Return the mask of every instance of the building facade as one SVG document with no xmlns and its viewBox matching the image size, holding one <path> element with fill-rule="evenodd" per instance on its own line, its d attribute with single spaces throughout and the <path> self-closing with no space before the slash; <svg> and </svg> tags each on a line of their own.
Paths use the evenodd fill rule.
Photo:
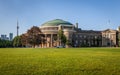
<svg viewBox="0 0 120 75">
<path fill-rule="evenodd" d="M 42 45 L 41 43 L 39 47 L 44 48 L 49 47 L 53 47 L 60 46 L 62 45 L 60 39 L 58 38 L 58 34 L 59 30 L 62 30 L 67 39 L 68 40 L 69 40 L 73 48 L 74 47 L 100 47 L 104 46 L 105 47 L 109 47 L 118 46 L 118 42 L 119 44 L 118 40 L 119 32 L 118 30 L 105 29 L 107 30 L 101 31 L 87 30 L 83 30 L 80 28 L 78 28 L 78 23 L 76 23 L 76 25 L 73 24 L 69 22 L 59 19 L 54 19 L 56 20 L 49 21 L 41 25 L 40 28 L 41 32 L 40 35 L 44 35 L 45 42 L 42 43 Z"/>
<path fill-rule="evenodd" d="M 62 30 L 63 31 L 65 36 L 66 36 L 66 38 L 72 42 L 72 36 L 75 31 L 74 29 L 74 25 L 69 22 L 61 20 L 62 19 L 54 19 L 56 20 L 49 21 L 45 23 L 40 26 L 41 34 L 42 35 L 46 36 L 44 37 L 46 41 L 46 42 L 41 44 L 40 47 L 46 47 L 44 48 L 49 47 L 54 47 L 62 45 L 60 39 L 58 39 L 58 34 L 59 30 Z"/>
<path fill-rule="evenodd" d="M 119 31 L 115 30 L 108 29 L 103 31 L 102 32 L 102 46 L 118 46 L 119 42 L 118 37 L 119 39 L 118 34 L 119 36 Z"/>
</svg>

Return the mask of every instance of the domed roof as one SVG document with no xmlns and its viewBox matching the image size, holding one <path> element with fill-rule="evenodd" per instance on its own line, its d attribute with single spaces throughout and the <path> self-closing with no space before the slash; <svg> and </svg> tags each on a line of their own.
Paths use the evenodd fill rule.
<svg viewBox="0 0 120 75">
<path fill-rule="evenodd" d="M 56 20 L 52 20 L 45 23 L 40 26 L 53 26 L 64 25 L 62 26 L 67 25 L 74 25 L 72 23 L 59 19 L 54 19 Z"/>
</svg>

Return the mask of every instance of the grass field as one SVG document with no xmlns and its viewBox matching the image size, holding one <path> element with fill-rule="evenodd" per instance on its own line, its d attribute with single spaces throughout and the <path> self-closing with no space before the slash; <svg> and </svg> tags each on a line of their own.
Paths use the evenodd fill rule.
<svg viewBox="0 0 120 75">
<path fill-rule="evenodd" d="M 55 48 L 47 48 L 43 49 L 39 48 L 32 49 L 34 48 L 1 48 L 0 51 L 0 75 L 120 75 L 120 48 L 63 48 L 59 49 Z"/>
</svg>

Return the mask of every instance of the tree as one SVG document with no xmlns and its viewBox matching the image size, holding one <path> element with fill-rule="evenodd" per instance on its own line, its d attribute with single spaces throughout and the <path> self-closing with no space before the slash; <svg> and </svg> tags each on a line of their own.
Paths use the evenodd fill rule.
<svg viewBox="0 0 120 75">
<path fill-rule="evenodd" d="M 2 48 L 13 47 L 12 41 L 6 40 L 4 40 L 0 39 L 0 48 Z"/>
<path fill-rule="evenodd" d="M 118 45 L 120 48 L 120 32 L 118 35 Z"/>
<path fill-rule="evenodd" d="M 28 38 L 27 33 L 25 34 L 23 34 L 19 37 L 21 37 L 21 43 L 24 48 L 28 43 Z"/>
<path fill-rule="evenodd" d="M 35 45 L 39 45 L 41 42 L 41 38 L 39 34 L 41 32 L 39 28 L 40 27 L 34 26 L 29 30 L 27 32 L 28 35 L 27 40 L 29 44 L 31 44 L 35 49 Z"/>
<path fill-rule="evenodd" d="M 61 42 L 65 45 L 67 40 L 65 35 L 63 34 Z"/>
<path fill-rule="evenodd" d="M 71 46 L 72 44 L 69 39 L 68 41 L 67 39 L 66 43 L 67 47 Z"/>
<path fill-rule="evenodd" d="M 21 41 L 21 37 L 20 36 L 16 36 L 13 40 L 13 46 L 16 47 L 21 47 L 22 46 Z"/>
<path fill-rule="evenodd" d="M 63 45 L 64 44 L 65 46 L 66 40 L 66 36 L 64 35 L 62 30 L 59 30 L 58 33 L 58 38 L 60 39 L 60 43 Z"/>
</svg>

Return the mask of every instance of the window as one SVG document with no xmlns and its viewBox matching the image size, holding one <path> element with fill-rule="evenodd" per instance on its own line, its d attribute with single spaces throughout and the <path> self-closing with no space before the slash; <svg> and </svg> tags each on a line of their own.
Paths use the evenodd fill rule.
<svg viewBox="0 0 120 75">
<path fill-rule="evenodd" d="M 97 36 L 95 36 L 95 39 L 97 39 Z"/>
<path fill-rule="evenodd" d="M 76 45 L 78 43 L 77 39 L 76 41 Z"/>
<path fill-rule="evenodd" d="M 79 35 L 76 35 L 76 39 L 78 36 Z"/>
<path fill-rule="evenodd" d="M 84 38 L 86 38 L 86 35 L 84 35 Z"/>
<path fill-rule="evenodd" d="M 109 39 L 111 35 L 109 34 L 108 34 L 109 36 L 108 35 Z"/>
<path fill-rule="evenodd" d="M 84 40 L 84 44 L 86 44 L 86 40 Z"/>
<path fill-rule="evenodd" d="M 82 43 L 82 40 L 78 41 L 81 43 Z"/>
<path fill-rule="evenodd" d="M 79 35 L 80 38 L 83 38 L 81 37 L 83 36 Z"/>
</svg>

